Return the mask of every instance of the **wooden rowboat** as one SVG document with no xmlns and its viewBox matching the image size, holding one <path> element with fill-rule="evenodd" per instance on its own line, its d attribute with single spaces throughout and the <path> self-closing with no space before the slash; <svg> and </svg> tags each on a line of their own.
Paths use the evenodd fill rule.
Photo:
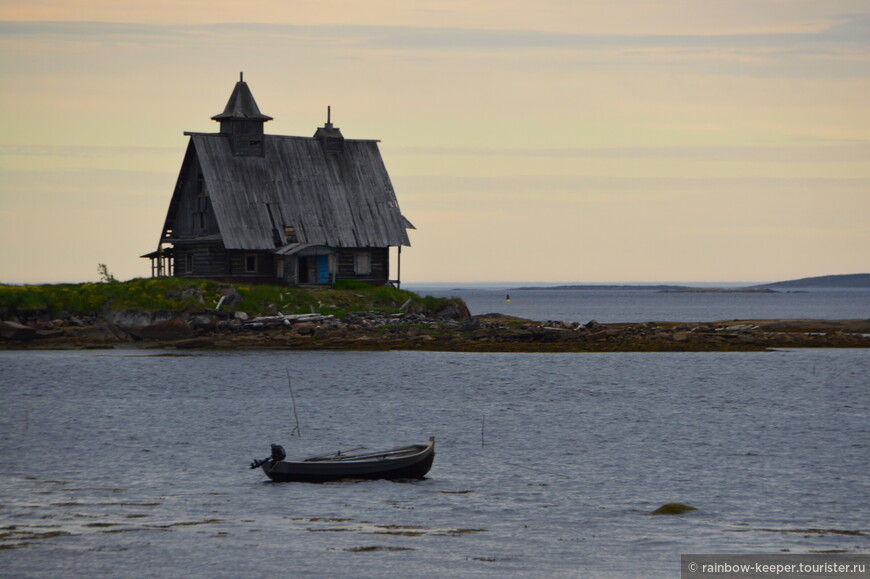
<svg viewBox="0 0 870 579">
<path fill-rule="evenodd" d="M 251 469 L 260 467 L 271 480 L 278 482 L 321 482 L 345 479 L 416 479 L 423 478 L 431 468 L 434 458 L 435 438 L 431 437 L 428 442 L 383 451 L 350 453 L 346 451 L 294 460 L 286 460 L 284 450 L 281 446 L 272 444 L 272 455 L 262 460 L 256 460 L 251 463 Z"/>
</svg>

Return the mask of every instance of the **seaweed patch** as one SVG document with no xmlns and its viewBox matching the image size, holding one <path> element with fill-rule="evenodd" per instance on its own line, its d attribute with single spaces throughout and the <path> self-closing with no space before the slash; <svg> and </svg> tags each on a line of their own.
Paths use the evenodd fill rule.
<svg viewBox="0 0 870 579">
<path fill-rule="evenodd" d="M 391 551 L 411 551 L 415 549 L 404 547 L 380 546 L 363 546 L 357 547 L 346 548 L 342 551 L 349 552 L 359 553 L 364 552 Z"/>
</svg>

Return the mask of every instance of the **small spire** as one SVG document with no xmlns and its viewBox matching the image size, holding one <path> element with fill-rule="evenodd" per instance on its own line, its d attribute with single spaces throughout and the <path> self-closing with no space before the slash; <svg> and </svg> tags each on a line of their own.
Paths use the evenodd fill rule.
<svg viewBox="0 0 870 579">
<path fill-rule="evenodd" d="M 244 82 L 243 79 L 243 72 L 240 71 L 240 81 L 238 82 Z"/>
<path fill-rule="evenodd" d="M 214 121 L 234 120 L 247 120 L 268 121 L 273 118 L 261 113 L 248 86 L 243 80 L 243 73 L 240 71 L 240 79 L 234 88 L 225 108 L 223 113 L 211 117 Z"/>
<path fill-rule="evenodd" d="M 323 127 L 318 128 L 314 136 L 316 138 L 323 139 L 325 143 L 328 140 L 334 143 L 339 143 L 336 150 L 335 146 L 329 146 L 333 151 L 340 150 L 341 146 L 340 143 L 344 138 L 339 128 L 333 126 L 331 119 L 331 106 L 327 105 L 327 120 Z"/>
</svg>

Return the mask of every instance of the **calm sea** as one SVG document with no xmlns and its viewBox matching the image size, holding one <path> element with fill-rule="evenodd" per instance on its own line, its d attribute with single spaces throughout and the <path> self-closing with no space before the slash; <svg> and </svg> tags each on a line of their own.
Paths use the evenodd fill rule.
<svg viewBox="0 0 870 579">
<path fill-rule="evenodd" d="M 665 321 L 703 322 L 739 319 L 771 319 L 794 318 L 829 319 L 870 319 L 870 289 L 811 289 L 799 292 L 753 293 L 677 293 L 637 289 L 615 290 L 578 290 L 534 289 L 518 290 L 509 286 L 493 288 L 451 288 L 444 285 L 404 284 L 407 288 L 419 293 L 439 297 L 461 297 L 474 315 L 497 312 L 540 321 L 548 320 L 586 322 L 593 319 L 603 323 Z"/>
<path fill-rule="evenodd" d="M 119 348 L 115 350 L 0 352 L 0 577 L 676 577 L 681 553 L 870 552 L 870 352 L 863 350 L 800 350 L 757 353 L 473 354 L 418 352 L 208 352 L 186 355 Z M 270 442 L 283 443 L 291 456 L 365 445 L 371 449 L 422 441 L 437 436 L 437 458 L 428 479 L 412 482 L 270 483 L 247 462 L 268 455 Z M 648 514 L 669 502 L 686 503 L 700 509 L 675 518 Z M 296 422 L 286 372 L 291 372 L 301 437 L 290 437 Z"/>
</svg>

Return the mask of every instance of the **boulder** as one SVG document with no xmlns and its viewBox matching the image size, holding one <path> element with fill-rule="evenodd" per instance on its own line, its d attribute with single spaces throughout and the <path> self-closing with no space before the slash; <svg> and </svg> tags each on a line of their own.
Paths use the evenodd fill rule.
<svg viewBox="0 0 870 579">
<path fill-rule="evenodd" d="M 133 310 L 127 310 L 120 312 L 114 312 L 107 315 L 108 321 L 123 331 L 138 339 L 149 340 L 178 340 L 193 337 L 194 331 L 190 324 L 176 312 L 168 311 L 161 311 L 150 313 Z"/>
<path fill-rule="evenodd" d="M 204 300 L 202 292 L 200 288 L 196 286 L 192 286 L 187 288 L 181 292 L 181 299 L 192 299 L 200 303 L 204 303 Z"/>
<path fill-rule="evenodd" d="M 47 330 L 38 330 L 36 337 L 40 339 L 50 339 L 61 338 L 67 335 L 63 329 L 49 329 Z"/>
<path fill-rule="evenodd" d="M 215 329 L 220 319 L 215 314 L 207 313 L 201 313 L 190 316 L 188 322 L 193 329 L 200 330 L 211 331 Z"/>
<path fill-rule="evenodd" d="M 123 331 L 128 333 L 135 334 L 139 330 L 150 325 L 154 322 L 154 314 L 151 314 L 137 310 L 125 310 L 120 312 L 111 312 L 106 315 L 106 319 Z M 74 319 L 70 319 L 71 325 L 80 325 L 75 323 Z"/>
<path fill-rule="evenodd" d="M 169 319 L 156 322 L 139 330 L 137 335 L 141 338 L 147 340 L 176 340 L 193 337 L 194 332 L 189 323 L 179 316 L 175 316 Z"/>
<path fill-rule="evenodd" d="M 297 334 L 302 335 L 313 335 L 316 331 L 317 327 L 314 323 L 308 322 L 301 322 L 293 325 L 293 329 Z"/>
<path fill-rule="evenodd" d="M 30 340 L 36 337 L 36 330 L 28 326 L 12 321 L 0 321 L 0 338 L 7 340 L 20 341 Z"/>
<path fill-rule="evenodd" d="M 679 503 L 668 503 L 651 512 L 654 515 L 679 515 L 686 512 L 699 510 L 697 508 L 687 505 Z"/>
<path fill-rule="evenodd" d="M 72 326 L 64 329 L 64 335 L 70 338 L 87 342 L 102 343 L 123 341 L 133 339 L 130 335 L 122 331 L 118 328 L 101 320 L 90 326 Z"/>
<path fill-rule="evenodd" d="M 459 302 L 457 303 L 451 302 L 442 307 L 435 312 L 434 317 L 441 319 L 464 320 L 470 318 L 471 316 L 470 312 L 467 306 L 464 302 Z"/>
<path fill-rule="evenodd" d="M 217 293 L 222 296 L 222 300 L 221 307 L 226 308 L 233 308 L 242 302 L 242 298 L 236 288 L 231 286 L 221 286 L 217 288 Z"/>
</svg>

